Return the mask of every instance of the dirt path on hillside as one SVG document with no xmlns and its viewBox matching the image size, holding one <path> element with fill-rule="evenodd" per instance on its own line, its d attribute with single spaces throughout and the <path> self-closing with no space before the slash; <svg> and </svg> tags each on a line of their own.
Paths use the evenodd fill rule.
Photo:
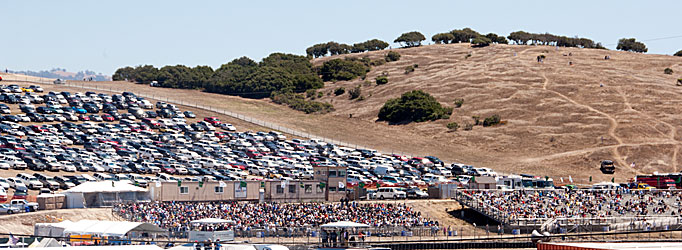
<svg viewBox="0 0 682 250">
<path fill-rule="evenodd" d="M 543 89 L 559 96 L 565 100 L 577 106 L 584 108 L 601 115 L 607 118 L 610 122 L 610 126 L 608 130 L 608 135 L 616 140 L 618 144 L 612 148 L 612 153 L 614 158 L 620 166 L 625 167 L 629 166 L 625 161 L 618 150 L 619 147 L 623 145 L 622 139 L 616 135 L 615 131 L 618 126 L 617 120 L 611 115 L 596 109 L 586 104 L 582 104 L 557 91 L 547 89 L 547 86 L 550 82 L 548 78 L 545 73 L 542 73 L 542 77 L 544 80 L 543 85 Z"/>
</svg>

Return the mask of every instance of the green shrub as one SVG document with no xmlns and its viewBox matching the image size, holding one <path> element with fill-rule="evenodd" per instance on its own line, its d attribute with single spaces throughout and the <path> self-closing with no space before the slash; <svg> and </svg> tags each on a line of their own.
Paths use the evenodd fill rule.
<svg viewBox="0 0 682 250">
<path fill-rule="evenodd" d="M 408 74 L 415 71 L 415 69 L 413 65 L 409 65 L 411 66 L 407 66 L 405 69 L 405 74 Z"/>
<path fill-rule="evenodd" d="M 459 127 L 458 123 L 454 122 L 450 122 L 452 123 L 449 123 L 445 126 L 449 129 L 453 131 L 456 131 Z"/>
<path fill-rule="evenodd" d="M 376 84 L 379 85 L 387 84 L 388 82 L 388 78 L 385 76 L 379 76 L 374 80 L 376 80 Z"/>
<path fill-rule="evenodd" d="M 365 99 L 365 97 L 366 96 L 362 95 L 356 100 L 359 101 L 364 101 Z"/>
<path fill-rule="evenodd" d="M 669 74 L 669 75 L 673 73 L 673 70 L 669 68 L 665 68 L 667 69 L 664 69 L 664 74 Z"/>
<path fill-rule="evenodd" d="M 678 51 L 674 54 L 674 56 L 678 56 L 682 57 L 682 50 Z"/>
<path fill-rule="evenodd" d="M 336 88 L 334 91 L 334 94 L 337 96 L 341 95 L 345 93 L 345 88 L 341 87 L 339 87 L 340 88 Z"/>
<path fill-rule="evenodd" d="M 398 61 L 399 60 L 401 56 L 398 52 L 390 51 L 386 54 L 385 59 L 385 61 L 388 62 Z"/>
<path fill-rule="evenodd" d="M 364 76 L 371 69 L 363 63 L 358 60 L 351 60 L 334 59 L 328 61 L 323 64 L 319 71 L 324 81 L 351 80 L 359 76 Z"/>
<path fill-rule="evenodd" d="M 472 130 L 474 125 L 469 123 L 466 123 L 464 127 L 465 132 L 466 131 L 468 131 Z"/>
<path fill-rule="evenodd" d="M 333 111 L 334 109 L 332 104 L 306 100 L 302 94 L 296 94 L 291 92 L 279 94 L 279 93 L 274 94 L 271 98 L 275 103 L 280 104 L 286 105 L 295 110 L 302 111 L 307 114 L 316 113 L 327 113 Z"/>
<path fill-rule="evenodd" d="M 500 121 L 500 116 L 496 114 L 495 114 L 490 117 L 485 118 L 483 122 L 483 126 L 485 127 L 492 126 L 499 124 L 501 120 Z"/>
<path fill-rule="evenodd" d="M 361 86 L 359 85 L 358 84 L 355 88 L 348 91 L 349 93 L 349 99 L 352 100 L 357 98 L 361 96 Z"/>
<path fill-rule="evenodd" d="M 324 94 L 322 92 L 318 92 L 317 96 L 318 98 L 322 98 Z"/>
<path fill-rule="evenodd" d="M 380 110 L 378 115 L 379 119 L 395 123 L 400 122 L 421 122 L 425 121 L 450 118 L 448 117 L 452 112 L 452 108 L 448 107 L 444 107 L 432 96 L 420 90 L 414 90 L 416 91 L 405 92 L 401 97 L 388 100 Z"/>
<path fill-rule="evenodd" d="M 484 36 L 479 36 L 471 40 L 471 44 L 473 44 L 473 47 L 484 47 L 489 46 L 492 42 L 492 40 Z"/>
<path fill-rule="evenodd" d="M 308 90 L 304 93 L 306 93 L 306 98 L 313 98 L 315 97 L 316 91 L 313 89 L 309 89 L 311 90 Z"/>
<path fill-rule="evenodd" d="M 464 99 L 460 98 L 461 99 L 456 99 L 454 102 L 455 108 L 460 108 L 463 104 L 464 103 Z"/>
</svg>

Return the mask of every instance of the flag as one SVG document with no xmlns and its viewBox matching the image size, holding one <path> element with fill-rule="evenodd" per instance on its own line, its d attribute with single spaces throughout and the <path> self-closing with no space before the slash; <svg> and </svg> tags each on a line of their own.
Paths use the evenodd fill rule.
<svg viewBox="0 0 682 250">
<path fill-rule="evenodd" d="M 240 181 L 240 187 L 243 188 L 247 187 L 247 182 L 243 181 Z"/>
<path fill-rule="evenodd" d="M 573 183 L 573 180 L 571 176 L 569 174 L 569 182 L 572 183 Z"/>
<path fill-rule="evenodd" d="M 199 187 L 203 187 L 204 182 L 205 181 L 201 180 L 199 182 Z"/>
<path fill-rule="evenodd" d="M 219 180 L 219 187 L 223 187 L 223 188 L 227 186 L 226 183 L 221 180 L 220 182 Z"/>
<path fill-rule="evenodd" d="M 364 188 L 365 184 L 364 182 L 360 182 L 359 184 L 360 188 Z"/>
<path fill-rule="evenodd" d="M 338 187 L 341 188 L 345 188 L 345 183 L 341 182 L 338 182 Z"/>
<path fill-rule="evenodd" d="M 300 187 L 303 188 L 305 187 L 303 182 L 300 182 Z"/>
<path fill-rule="evenodd" d="M 677 183 L 682 183 L 682 176 L 679 176 L 676 182 Z"/>
<path fill-rule="evenodd" d="M 592 176 L 589 177 L 589 182 L 592 182 Z"/>
<path fill-rule="evenodd" d="M 9 238 L 9 242 L 11 245 L 15 245 L 19 242 L 19 238 L 18 238 L 12 235 L 14 234 L 10 233 Z"/>
<path fill-rule="evenodd" d="M 260 187 L 263 188 L 265 188 L 265 182 L 261 181 L 260 183 Z"/>
<path fill-rule="evenodd" d="M 475 176 L 472 176 L 471 181 L 471 183 L 475 183 Z"/>
<path fill-rule="evenodd" d="M 178 180 L 177 184 L 179 188 L 181 185 L 181 180 Z"/>
<path fill-rule="evenodd" d="M 162 185 L 161 181 L 159 180 L 155 181 L 156 188 L 157 187 L 161 187 Z"/>
<path fill-rule="evenodd" d="M 379 188 L 381 187 L 381 183 L 377 182 L 376 183 L 376 187 Z"/>
<path fill-rule="evenodd" d="M 281 181 L 281 185 L 280 183 L 281 188 L 286 188 L 286 182 L 285 181 Z"/>
<path fill-rule="evenodd" d="M 546 182 L 547 181 L 549 180 L 549 176 L 546 176 L 544 177 Z"/>
<path fill-rule="evenodd" d="M 325 188 L 326 187 L 326 183 L 322 182 L 319 183 L 320 188 Z"/>
<path fill-rule="evenodd" d="M 112 187 L 115 187 L 115 182 L 113 181 L 111 181 Z"/>
<path fill-rule="evenodd" d="M 611 182 L 614 183 L 615 183 L 615 177 L 612 177 Z"/>
</svg>

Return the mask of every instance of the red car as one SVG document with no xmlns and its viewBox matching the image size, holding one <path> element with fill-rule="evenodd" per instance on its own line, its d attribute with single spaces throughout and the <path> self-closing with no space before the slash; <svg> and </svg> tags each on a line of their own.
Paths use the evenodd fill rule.
<svg viewBox="0 0 682 250">
<path fill-rule="evenodd" d="M 169 174 L 174 174 L 176 173 L 176 169 L 170 166 L 164 166 L 163 168 L 162 166 L 162 171 Z"/>
<path fill-rule="evenodd" d="M 88 121 L 90 120 L 89 116 L 85 115 L 79 115 L 78 117 L 80 121 Z"/>
<path fill-rule="evenodd" d="M 43 132 L 47 132 L 47 129 L 45 129 L 40 126 L 35 125 L 31 125 L 30 127 L 34 132 L 38 133 Z"/>
<path fill-rule="evenodd" d="M 221 121 L 216 117 L 205 117 L 204 120 L 205 121 L 209 123 L 214 126 L 222 124 L 221 123 Z"/>
<path fill-rule="evenodd" d="M 18 191 L 14 192 L 12 199 L 14 200 L 15 199 L 26 199 L 28 194 L 25 192 Z"/>
<path fill-rule="evenodd" d="M 104 114 L 101 116 L 104 121 L 106 121 L 110 122 L 115 121 L 115 118 L 112 116 L 108 114 Z"/>
</svg>

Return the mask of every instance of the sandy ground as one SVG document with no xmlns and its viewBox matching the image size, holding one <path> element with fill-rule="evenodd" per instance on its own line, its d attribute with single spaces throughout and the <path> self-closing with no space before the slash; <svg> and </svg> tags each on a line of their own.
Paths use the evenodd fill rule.
<svg viewBox="0 0 682 250">
<path fill-rule="evenodd" d="M 677 132 L 682 122 L 677 111 L 682 99 L 682 88 L 674 85 L 682 69 L 682 58 L 662 55 L 650 55 L 616 51 L 540 46 L 495 45 L 484 48 L 471 49 L 468 44 L 424 45 L 418 48 L 394 49 L 403 55 L 400 60 L 375 67 L 367 74 L 368 84 L 359 79 L 326 84 L 322 100 L 333 103 L 337 111 L 323 115 L 308 115 L 271 103 L 268 99 L 254 100 L 188 90 L 152 88 L 145 85 L 121 82 L 83 82 L 79 84 L 148 93 L 218 107 L 321 136 L 390 152 L 418 155 L 435 155 L 449 162 L 461 162 L 509 173 L 526 173 L 553 177 L 557 183 L 571 175 L 576 182 L 586 183 L 591 175 L 594 182 L 611 180 L 613 176 L 617 182 L 625 182 L 637 173 L 678 172 L 680 137 Z M 464 104 L 447 120 L 393 126 L 375 119 L 378 111 L 385 101 L 413 89 L 420 89 L 430 93 L 445 105 L 451 105 L 456 98 L 464 98 Z M 485 128 L 478 125 L 471 131 L 448 132 L 445 126 L 448 122 L 473 123 L 472 116 L 486 117 L 498 113 L 507 125 Z M 326 94 L 338 87 L 350 87 L 361 85 L 365 101 L 349 101 L 347 94 L 336 96 Z M 597 169 L 601 159 L 613 159 L 617 165 L 616 175 L 604 175 Z M 389 75 L 389 84 L 377 86 L 370 81 L 383 72 Z M 382 57 L 387 51 L 377 51 L 343 56 Z M 415 64 L 419 67 L 413 72 L 405 75 L 404 67 Z M 678 73 L 670 75 L 662 74 L 666 66 Z M 547 57 L 543 63 L 537 63 L 536 57 L 541 54 Z M 316 65 L 335 57 L 314 60 Z M 607 54 L 611 60 L 603 60 Z"/>
<path fill-rule="evenodd" d="M 114 216 L 109 208 L 94 208 L 89 209 L 71 209 L 51 210 L 0 216 L 0 232 L 6 233 L 23 234 L 34 234 L 34 223 L 53 223 L 65 220 L 77 221 L 86 219 L 93 220 L 118 220 L 118 218 Z"/>
</svg>

